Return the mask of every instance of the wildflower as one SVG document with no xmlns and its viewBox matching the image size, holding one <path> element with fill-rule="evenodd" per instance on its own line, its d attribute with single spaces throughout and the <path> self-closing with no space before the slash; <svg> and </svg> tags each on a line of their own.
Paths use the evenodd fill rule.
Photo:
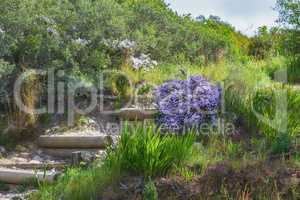
<svg viewBox="0 0 300 200">
<path fill-rule="evenodd" d="M 156 105 L 160 111 L 160 115 L 157 121 L 159 125 L 168 130 L 173 131 L 180 131 L 186 128 L 191 128 L 200 127 L 201 124 L 208 122 L 213 123 L 216 119 L 217 109 L 220 104 L 220 91 L 219 87 L 215 86 L 208 81 L 204 78 L 200 76 L 193 76 L 186 80 L 176 80 L 168 81 L 156 88 L 155 93 L 155 99 Z"/>
<path fill-rule="evenodd" d="M 73 40 L 73 42 L 79 45 L 85 46 L 89 44 L 90 42 L 90 41 L 85 39 L 79 38 L 75 39 L 77 40 Z"/>
<path fill-rule="evenodd" d="M 53 24 L 51 25 L 55 24 L 55 21 L 52 19 L 46 16 L 41 16 L 41 19 L 48 24 Z"/>
<path fill-rule="evenodd" d="M 5 32 L 0 26 L 0 34 L 4 34 Z"/>
<path fill-rule="evenodd" d="M 119 41 L 118 48 L 123 49 L 131 49 L 135 48 L 136 44 L 135 42 L 127 39 L 124 40 L 120 42 Z"/>
<path fill-rule="evenodd" d="M 140 69 L 148 70 L 153 68 L 158 65 L 157 61 L 152 60 L 149 55 L 143 54 L 141 54 L 141 55 L 137 57 L 131 56 L 130 59 L 132 63 L 133 68 L 137 70 Z"/>
</svg>

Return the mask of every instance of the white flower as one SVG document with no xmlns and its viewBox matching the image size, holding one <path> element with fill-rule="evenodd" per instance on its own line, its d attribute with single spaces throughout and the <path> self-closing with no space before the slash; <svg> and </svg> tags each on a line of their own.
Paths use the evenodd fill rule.
<svg viewBox="0 0 300 200">
<path fill-rule="evenodd" d="M 135 48 L 136 44 L 135 42 L 127 39 L 124 40 L 120 42 L 119 41 L 118 47 L 121 49 L 131 49 Z"/>
<path fill-rule="evenodd" d="M 110 46 L 115 49 L 117 49 L 119 44 L 119 41 L 118 40 L 114 40 L 110 42 Z"/>
<path fill-rule="evenodd" d="M 49 18 L 46 16 L 41 16 L 41 17 L 46 23 L 51 24 L 55 24 L 55 21 L 54 20 Z"/>
<path fill-rule="evenodd" d="M 104 39 L 102 40 L 102 44 L 103 44 L 108 47 L 114 48 L 114 49 L 118 48 L 118 45 L 119 41 L 117 40 Z"/>
<path fill-rule="evenodd" d="M 102 43 L 105 45 L 112 48 L 117 49 L 134 49 L 136 47 L 136 43 L 133 41 L 127 39 L 120 41 L 121 40 L 116 40 L 104 39 L 103 38 Z"/>
<path fill-rule="evenodd" d="M 0 26 L 0 34 L 4 34 L 5 32 Z"/>
<path fill-rule="evenodd" d="M 132 63 L 132 67 L 137 70 L 142 68 L 143 69 L 147 71 L 150 69 L 155 68 L 153 67 L 158 65 L 157 61 L 152 60 L 149 55 L 143 54 L 142 54 L 138 57 L 131 56 L 130 59 Z"/>
<path fill-rule="evenodd" d="M 73 40 L 74 43 L 84 46 L 89 44 L 90 42 L 90 41 L 85 39 L 79 38 L 75 39 L 77 40 Z"/>
</svg>

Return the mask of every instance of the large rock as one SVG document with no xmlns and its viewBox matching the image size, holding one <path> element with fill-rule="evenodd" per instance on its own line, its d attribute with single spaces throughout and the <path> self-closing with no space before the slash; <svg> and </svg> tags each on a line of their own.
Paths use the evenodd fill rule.
<svg viewBox="0 0 300 200">
<path fill-rule="evenodd" d="M 2 146 L 0 146 L 0 159 L 2 157 L 6 157 L 7 156 L 7 152 L 5 148 Z"/>
<path fill-rule="evenodd" d="M 64 149 L 81 148 L 90 149 L 95 148 L 102 149 L 106 147 L 112 143 L 112 138 L 109 136 L 97 136 L 77 135 L 54 135 L 50 136 L 40 136 L 38 140 L 38 144 L 40 147 L 47 148 L 64 148 Z"/>
<path fill-rule="evenodd" d="M 42 150 L 44 154 L 50 155 L 54 157 L 63 158 L 71 158 L 73 153 L 76 152 L 83 152 L 84 155 L 94 155 L 92 156 L 102 155 L 104 150 L 102 151 L 98 149 L 63 149 L 45 148 Z"/>
<path fill-rule="evenodd" d="M 56 178 L 58 174 L 55 172 L 37 172 L 33 170 L 18 170 L 12 169 L 0 168 L 0 182 L 11 184 L 19 184 L 26 183 L 26 181 L 37 179 L 40 181 L 53 182 Z"/>
</svg>

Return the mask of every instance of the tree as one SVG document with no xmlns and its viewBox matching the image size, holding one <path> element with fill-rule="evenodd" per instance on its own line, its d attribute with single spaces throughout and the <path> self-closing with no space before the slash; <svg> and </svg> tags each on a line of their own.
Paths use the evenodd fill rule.
<svg viewBox="0 0 300 200">
<path fill-rule="evenodd" d="M 295 29 L 299 30 L 300 26 L 300 1 L 298 0 L 277 0 L 277 8 L 279 12 L 280 16 L 280 17 L 279 21 L 284 24 L 287 25 L 288 25 Z"/>
<path fill-rule="evenodd" d="M 288 67 L 289 74 L 288 75 L 290 81 L 293 82 L 299 82 L 300 68 L 300 0 L 277 0 L 277 11 L 278 9 L 280 15 L 279 22 L 281 22 L 285 27 L 285 31 L 284 29 L 285 36 L 283 40 L 283 47 L 290 59 L 290 64 Z"/>
<path fill-rule="evenodd" d="M 255 58 L 261 60 L 266 58 L 269 56 L 270 56 L 273 45 L 272 37 L 268 30 L 269 29 L 265 26 L 261 26 L 263 27 L 259 27 L 257 33 L 251 40 L 251 42 L 249 48 L 249 54 Z"/>
<path fill-rule="evenodd" d="M 286 51 L 291 54 L 295 58 L 299 60 L 300 54 L 300 0 L 277 0 L 277 8 L 279 12 L 280 16 L 279 21 L 280 22 L 284 25 L 286 29 L 285 31 L 287 36 L 284 41 Z"/>
</svg>

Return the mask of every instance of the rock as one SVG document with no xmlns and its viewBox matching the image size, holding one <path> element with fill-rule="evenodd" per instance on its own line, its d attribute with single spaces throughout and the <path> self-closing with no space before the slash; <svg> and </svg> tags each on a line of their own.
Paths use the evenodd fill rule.
<svg viewBox="0 0 300 200">
<path fill-rule="evenodd" d="M 17 152 L 26 152 L 27 150 L 27 148 L 21 145 L 17 145 L 15 149 Z"/>
<path fill-rule="evenodd" d="M 89 124 L 87 126 L 90 128 L 97 129 L 95 130 L 99 129 L 99 125 L 98 124 L 94 119 L 88 118 L 87 123 Z"/>
<path fill-rule="evenodd" d="M 27 159 L 19 157 L 12 157 L 11 160 L 12 161 L 16 163 L 26 163 L 27 161 Z"/>
<path fill-rule="evenodd" d="M 2 146 L 0 146 L 0 157 L 6 157 L 7 156 L 7 152 L 5 148 Z"/>
<path fill-rule="evenodd" d="M 29 159 L 31 155 L 30 153 L 26 152 L 24 153 L 20 153 L 19 156 L 23 158 Z"/>
<path fill-rule="evenodd" d="M 62 148 L 66 149 L 79 148 L 85 148 L 92 149 L 90 148 L 99 149 L 103 149 L 110 145 L 113 142 L 111 137 L 110 136 L 98 135 L 56 135 L 48 136 L 44 135 L 39 137 L 38 142 L 39 146 L 45 148 Z"/>
<path fill-rule="evenodd" d="M 43 162 L 44 160 L 44 159 L 37 155 L 33 157 L 33 160 L 36 161 Z"/>
<path fill-rule="evenodd" d="M 76 166 L 80 165 L 81 162 L 84 162 L 88 164 L 93 162 L 96 158 L 96 153 L 85 151 L 77 151 L 72 153 L 72 165 Z"/>
<path fill-rule="evenodd" d="M 23 200 L 23 198 L 19 196 L 15 196 L 10 199 L 14 200 Z"/>
<path fill-rule="evenodd" d="M 72 159 L 72 166 L 79 166 L 82 161 L 82 152 L 78 151 L 74 152 L 72 152 L 71 161 Z"/>
<path fill-rule="evenodd" d="M 96 156 L 96 154 L 91 152 L 82 152 L 82 159 L 84 162 L 88 162 L 89 163 L 95 160 Z"/>
<path fill-rule="evenodd" d="M 27 147 L 30 151 L 34 151 L 36 149 L 35 145 L 31 144 L 28 144 Z"/>
<path fill-rule="evenodd" d="M 41 162 L 36 160 L 32 160 L 28 162 L 31 164 L 40 164 Z"/>
<path fill-rule="evenodd" d="M 39 149 L 37 152 L 38 155 L 41 155 L 43 153 L 42 150 Z"/>
</svg>

